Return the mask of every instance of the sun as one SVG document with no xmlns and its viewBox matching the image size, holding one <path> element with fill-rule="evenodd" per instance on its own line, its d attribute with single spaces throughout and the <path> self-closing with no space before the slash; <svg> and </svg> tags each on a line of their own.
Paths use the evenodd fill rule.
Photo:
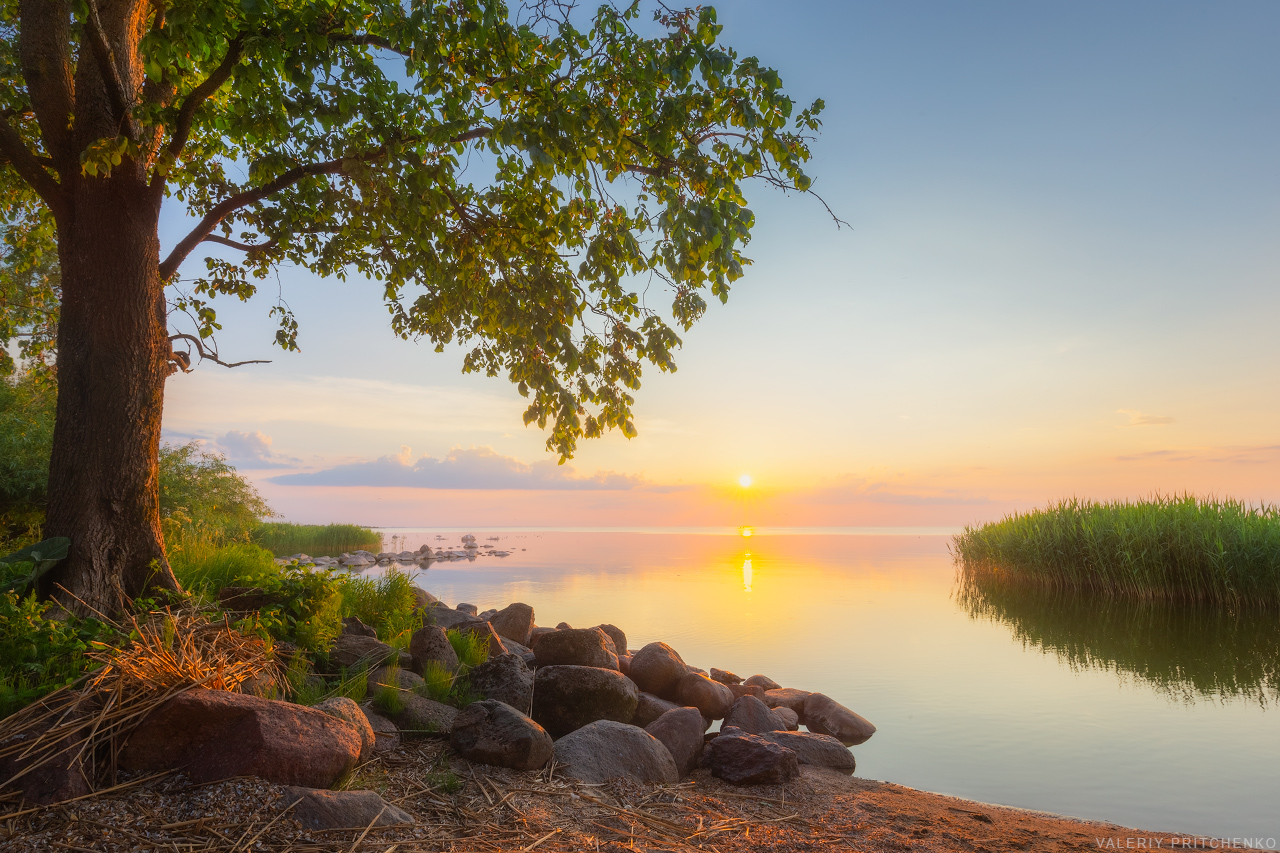
<svg viewBox="0 0 1280 853">
<path fill-rule="evenodd" d="M 746 488 L 752 486 L 753 480 L 751 476 L 747 474 L 743 474 L 738 478 L 738 482 L 741 487 Z"/>
</svg>

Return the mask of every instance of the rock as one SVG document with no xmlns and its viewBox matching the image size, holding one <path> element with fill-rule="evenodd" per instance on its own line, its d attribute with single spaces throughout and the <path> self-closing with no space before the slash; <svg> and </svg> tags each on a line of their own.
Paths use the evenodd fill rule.
<svg viewBox="0 0 1280 853">
<path fill-rule="evenodd" d="M 565 622 L 560 622 L 555 626 L 555 630 L 559 631 L 562 630 L 568 630 L 572 629 L 572 626 Z"/>
<path fill-rule="evenodd" d="M 298 787 L 285 787 L 281 802 L 286 806 L 292 805 L 287 816 L 295 819 L 306 829 L 314 830 L 335 829 L 349 829 L 362 830 L 369 826 L 382 827 L 415 823 L 415 819 L 402 809 L 387 803 L 375 791 L 337 791 Z"/>
<path fill-rule="evenodd" d="M 560 737 L 597 720 L 609 720 L 621 723 L 632 721 L 640 693 L 631 681 L 615 670 L 580 666 L 544 666 L 536 670 L 532 716 L 555 737 Z"/>
<path fill-rule="evenodd" d="M 285 689 L 277 675 L 280 671 L 275 668 L 269 668 L 250 676 L 241 683 L 240 690 L 243 694 L 269 699 L 285 699 Z"/>
<path fill-rule="evenodd" d="M 749 686 L 757 686 L 766 691 L 780 689 L 781 686 L 768 677 L 761 674 L 757 674 L 747 678 L 744 683 Z"/>
<path fill-rule="evenodd" d="M 22 732 L 0 741 L 0 750 L 8 754 L 0 756 L 0 790 L 19 790 L 26 801 L 46 805 L 88 795 L 91 791 L 90 779 L 85 771 L 80 752 L 84 742 L 73 736 L 65 737 L 58 744 L 26 756 L 22 754 L 38 736 L 47 735 L 47 726 L 41 730 Z M 73 712 L 63 721 L 69 724 L 74 718 L 83 719 L 88 717 L 91 709 L 87 707 Z M 42 711 L 49 707 L 41 699 Z M 51 752 L 54 757 L 43 760 Z M 61 712 L 50 723 L 61 717 Z"/>
<path fill-rule="evenodd" d="M 514 603 L 490 616 L 489 621 L 498 635 L 506 640 L 511 640 L 523 646 L 528 646 L 534 624 L 534 610 L 531 606 L 521 603 Z"/>
<path fill-rule="evenodd" d="M 401 693 L 400 698 L 405 706 L 400 712 L 387 715 L 403 734 L 416 735 L 448 734 L 459 712 L 453 707 L 419 695 L 415 693 Z"/>
<path fill-rule="evenodd" d="M 617 656 L 608 651 L 606 644 L 609 636 L 599 628 L 583 629 L 566 629 L 541 637 L 535 651 L 539 666 L 550 666 L 565 665 L 591 667 L 617 670 Z"/>
<path fill-rule="evenodd" d="M 864 718 L 821 693 L 813 693 L 806 698 L 800 718 L 811 732 L 833 736 L 845 745 L 854 745 L 863 743 L 875 733 L 876 727 Z"/>
<path fill-rule="evenodd" d="M 507 648 L 508 653 L 523 657 L 525 655 L 531 653 L 531 649 L 528 647 L 509 639 L 504 639 L 502 644 Z"/>
<path fill-rule="evenodd" d="M 655 642 L 647 645 L 633 654 L 630 666 L 630 677 L 642 691 L 648 692 L 663 698 L 674 699 L 677 682 L 687 673 L 688 668 L 678 653 L 665 643 Z"/>
<path fill-rule="evenodd" d="M 355 726 L 316 709 L 217 690 L 193 689 L 176 696 L 145 717 L 123 746 L 118 759 L 119 767 L 136 772 L 153 772 L 181 767 L 194 784 L 245 775 L 255 776 L 280 784 L 328 788 L 353 769 L 362 751 L 362 736 Z"/>
<path fill-rule="evenodd" d="M 614 652 L 620 655 L 626 654 L 628 648 L 626 635 L 622 630 L 611 624 L 600 624 L 599 628 L 605 632 L 610 638 L 614 645 Z"/>
<path fill-rule="evenodd" d="M 799 763 L 795 752 L 758 736 L 744 733 L 730 726 L 708 744 L 708 757 L 712 775 L 734 784 L 781 784 L 792 780 L 799 776 Z"/>
<path fill-rule="evenodd" d="M 375 560 L 380 563 L 385 562 L 391 562 L 397 559 L 397 555 L 389 552 L 381 552 L 376 555 Z"/>
<path fill-rule="evenodd" d="M 520 655 L 508 654 L 495 657 L 472 669 L 467 676 L 470 687 L 486 699 L 502 702 L 524 713 L 530 712 L 534 688 L 534 674 Z"/>
<path fill-rule="evenodd" d="M 361 741 L 360 761 L 372 757 L 376 744 L 376 735 L 367 717 L 358 704 L 349 698 L 340 696 L 327 699 L 311 707 L 351 724 L 359 734 Z"/>
<path fill-rule="evenodd" d="M 415 598 L 415 609 L 426 610 L 440 603 L 438 599 L 430 593 L 416 586 L 412 586 L 411 591 Z"/>
<path fill-rule="evenodd" d="M 752 696 L 745 696 L 736 700 L 724 719 L 724 725 L 738 728 L 749 734 L 756 734 L 787 729 L 786 720 L 780 717 L 760 700 Z"/>
<path fill-rule="evenodd" d="M 379 641 L 375 638 L 356 634 L 342 634 L 335 641 L 328 653 L 329 662 L 334 668 L 353 669 L 359 666 L 374 669 L 398 658 L 398 652 L 390 646 Z"/>
<path fill-rule="evenodd" d="M 490 623 L 486 621 L 476 621 L 457 625 L 455 630 L 487 638 L 490 658 L 510 653 L 509 651 Z"/>
<path fill-rule="evenodd" d="M 557 762 L 565 766 L 563 775 L 590 783 L 600 783 L 619 778 L 652 783 L 670 783 L 678 781 L 679 775 L 672 756 L 662 742 L 641 728 L 610 720 L 597 720 L 563 737 L 554 744 L 554 755 Z"/>
<path fill-rule="evenodd" d="M 692 707 L 682 707 L 669 710 L 656 720 L 645 727 L 645 731 L 661 741 L 671 755 L 680 778 L 689 775 L 697 766 L 703 751 L 705 726 L 703 717 L 697 709 Z"/>
<path fill-rule="evenodd" d="M 424 614 L 429 624 L 435 625 L 445 629 L 454 628 L 481 621 L 474 615 L 439 605 L 430 607 Z"/>
<path fill-rule="evenodd" d="M 409 647 L 412 658 L 412 670 L 421 675 L 425 670 L 428 662 L 434 661 L 440 664 L 450 672 L 455 672 L 459 665 L 459 659 L 443 628 L 436 625 L 426 625 L 413 633 Z"/>
<path fill-rule="evenodd" d="M 478 609 L 476 605 L 468 603 L 459 603 L 455 608 L 457 611 L 474 616 L 478 615 Z"/>
<path fill-rule="evenodd" d="M 401 739 L 399 730 L 392 721 L 374 711 L 371 703 L 364 703 L 360 708 L 373 732 L 375 740 L 374 751 L 379 754 L 392 751 L 399 747 Z"/>
<path fill-rule="evenodd" d="M 553 740 L 544 728 L 512 706 L 500 701 L 487 699 L 472 703 L 462 710 L 454 721 L 451 734 L 451 745 L 457 754 L 472 761 L 520 770 L 536 770 L 544 766 L 553 754 Z"/>
<path fill-rule="evenodd" d="M 776 715 L 784 724 L 785 729 L 791 731 L 796 731 L 799 726 L 799 716 L 796 712 L 789 708 L 784 706 L 779 706 L 772 709 L 772 713 Z"/>
<path fill-rule="evenodd" d="M 735 700 L 744 696 L 752 696 L 764 702 L 765 693 L 764 689 L 757 685 L 735 684 L 726 685 L 734 696 Z"/>
<path fill-rule="evenodd" d="M 712 667 L 709 674 L 712 679 L 720 683 L 727 685 L 735 685 L 741 683 L 744 679 L 731 672 Z"/>
<path fill-rule="evenodd" d="M 221 589 L 217 595 L 220 607 L 226 610 L 238 612 L 258 611 L 281 603 L 284 598 L 278 593 L 269 593 L 259 587 L 229 586 Z"/>
<path fill-rule="evenodd" d="M 796 712 L 803 724 L 805 717 L 803 709 L 805 700 L 811 695 L 809 692 L 790 688 L 766 689 L 764 701 L 771 708 L 782 706 L 787 707 Z"/>
<path fill-rule="evenodd" d="M 618 655 L 618 668 L 625 676 L 630 674 L 631 655 Z"/>
<path fill-rule="evenodd" d="M 377 634 L 376 629 L 364 623 L 356 616 L 351 616 L 343 619 L 343 634 L 358 635 L 377 638 Z"/>
<path fill-rule="evenodd" d="M 791 750 L 795 753 L 800 764 L 824 767 L 850 775 L 857 769 L 854 755 L 837 739 L 828 735 L 787 731 L 773 731 L 758 734 L 761 738 Z"/>
<path fill-rule="evenodd" d="M 645 692 L 639 692 L 637 706 L 631 722 L 632 724 L 642 728 L 647 726 L 658 719 L 665 713 L 681 706 L 675 703 Z"/>
<path fill-rule="evenodd" d="M 379 688 L 386 687 L 394 687 L 402 691 L 413 691 L 424 686 L 424 679 L 411 671 L 402 669 L 398 667 L 380 667 L 369 674 L 367 681 L 368 689 L 371 695 L 376 693 Z"/>
<path fill-rule="evenodd" d="M 498 612 L 495 608 L 492 608 L 481 612 L 478 614 L 478 618 L 484 621 L 488 621 L 490 618 Z"/>
<path fill-rule="evenodd" d="M 704 715 L 712 719 L 721 719 L 728 713 L 734 701 L 732 693 L 726 686 L 700 673 L 689 672 L 677 683 L 675 700 L 681 705 L 696 707 Z"/>
<path fill-rule="evenodd" d="M 536 649 L 536 644 L 539 638 L 544 635 L 556 633 L 557 629 L 545 627 L 534 627 L 531 631 L 530 639 L 528 646 L 532 649 Z"/>
</svg>

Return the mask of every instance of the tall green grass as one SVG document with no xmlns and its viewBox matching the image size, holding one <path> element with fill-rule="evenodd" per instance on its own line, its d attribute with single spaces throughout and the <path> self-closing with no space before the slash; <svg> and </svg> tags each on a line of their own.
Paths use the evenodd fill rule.
<svg viewBox="0 0 1280 853">
<path fill-rule="evenodd" d="M 258 525 L 249 536 L 254 543 L 270 551 L 276 556 L 288 556 L 299 553 L 305 553 L 311 556 L 336 556 L 341 553 L 362 550 L 379 551 L 382 547 L 382 535 L 372 529 L 349 524 L 304 525 L 281 522 L 269 522 Z"/>
<path fill-rule="evenodd" d="M 417 609 L 412 576 L 393 568 L 380 577 L 340 576 L 336 579 L 340 585 L 343 617 L 356 616 L 364 623 L 375 628 L 380 639 L 398 648 L 407 648 L 413 632 L 423 626 L 423 616 Z"/>
<path fill-rule="evenodd" d="M 1280 601 L 1280 508 L 1249 506 L 1240 501 L 1197 498 L 1189 495 L 1102 503 L 1070 499 L 1040 510 L 1013 514 L 1000 521 L 966 529 L 953 539 L 952 550 L 965 578 L 1011 584 L 1027 583 L 1049 588 L 1082 590 L 1144 598 L 1172 598 L 1235 603 Z"/>
<path fill-rule="evenodd" d="M 279 574 L 278 569 L 270 552 L 254 544 L 242 543 L 219 545 L 207 540 L 188 538 L 177 544 L 169 543 L 169 561 L 176 577 L 184 589 L 195 592 L 207 592 L 213 596 L 223 587 L 256 585 Z"/>
</svg>

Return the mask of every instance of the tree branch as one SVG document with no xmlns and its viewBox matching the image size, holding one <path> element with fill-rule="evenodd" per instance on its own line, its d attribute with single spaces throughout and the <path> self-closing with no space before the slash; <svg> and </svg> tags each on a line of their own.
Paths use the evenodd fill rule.
<svg viewBox="0 0 1280 853">
<path fill-rule="evenodd" d="M 116 64 L 114 55 L 102 26 L 95 0 L 86 0 L 88 11 L 87 21 L 89 33 L 90 48 L 93 53 L 103 79 L 105 88 L 118 124 L 124 127 L 129 139 L 137 143 L 140 135 L 140 129 L 132 114 L 132 99 L 128 95 Z"/>
<path fill-rule="evenodd" d="M 176 161 L 188 139 L 195 115 L 200 106 L 220 88 L 231 76 L 243 53 L 243 35 L 238 35 L 229 43 L 227 52 L 219 66 L 187 96 L 179 110 L 173 135 L 167 150 Z"/>
<path fill-rule="evenodd" d="M 193 344 L 201 360 L 208 360 L 225 367 L 232 368 L 248 364 L 265 363 L 271 363 L 271 360 L 249 360 L 231 363 L 223 362 L 215 351 L 206 350 L 202 342 L 198 337 L 185 333 L 176 333 L 169 336 L 170 344 L 175 340 L 185 340 Z M 186 359 L 187 366 L 183 368 L 179 360 L 179 366 L 184 372 L 190 372 L 189 354 Z M 187 354 L 174 353 L 175 356 Z"/>
<path fill-rule="evenodd" d="M 0 121 L 0 155 L 7 159 L 21 178 L 37 192 L 57 218 L 66 212 L 66 201 L 60 184 L 42 165 L 39 158 L 31 152 L 20 136 L 7 121 Z"/>
<path fill-rule="evenodd" d="M 392 44 L 390 40 L 380 36 L 365 34 L 356 34 L 348 35 L 338 34 L 326 36 L 332 42 L 350 44 L 360 46 L 372 46 L 407 57 L 412 57 L 412 51 L 405 51 Z"/>
<path fill-rule="evenodd" d="M 45 148 L 58 164 L 65 177 L 78 163 L 78 154 L 71 129 L 74 106 L 74 89 L 71 60 L 68 46 L 71 42 L 70 21 L 71 13 L 69 0 L 19 0 L 19 49 L 22 77 L 40 126 Z"/>
<path fill-rule="evenodd" d="M 265 252 L 277 246 L 279 241 L 274 239 L 262 244 L 250 244 L 232 240 L 215 234 L 209 234 L 202 239 L 201 242 L 209 242 L 224 245 L 248 253 Z"/>
</svg>

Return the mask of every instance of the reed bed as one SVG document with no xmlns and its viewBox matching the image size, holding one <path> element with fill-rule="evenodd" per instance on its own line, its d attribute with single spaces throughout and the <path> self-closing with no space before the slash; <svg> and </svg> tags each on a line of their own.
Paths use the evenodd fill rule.
<svg viewBox="0 0 1280 853">
<path fill-rule="evenodd" d="M 382 545 L 382 535 L 375 530 L 350 524 L 305 525 L 282 522 L 269 522 L 258 525 L 249 536 L 254 543 L 270 551 L 277 557 L 289 556 L 299 553 L 305 553 L 311 556 L 336 556 L 344 552 L 359 550 L 381 551 Z"/>
<path fill-rule="evenodd" d="M 1236 604 L 1280 602 L 1280 508 L 1265 506 L 1253 507 L 1239 501 L 1200 498 L 1188 495 L 1135 501 L 1095 502 L 1069 499 L 1039 510 L 1011 514 L 998 522 L 967 528 L 953 539 L 952 552 L 965 578 L 1147 598 L 1187 599 Z"/>
</svg>

